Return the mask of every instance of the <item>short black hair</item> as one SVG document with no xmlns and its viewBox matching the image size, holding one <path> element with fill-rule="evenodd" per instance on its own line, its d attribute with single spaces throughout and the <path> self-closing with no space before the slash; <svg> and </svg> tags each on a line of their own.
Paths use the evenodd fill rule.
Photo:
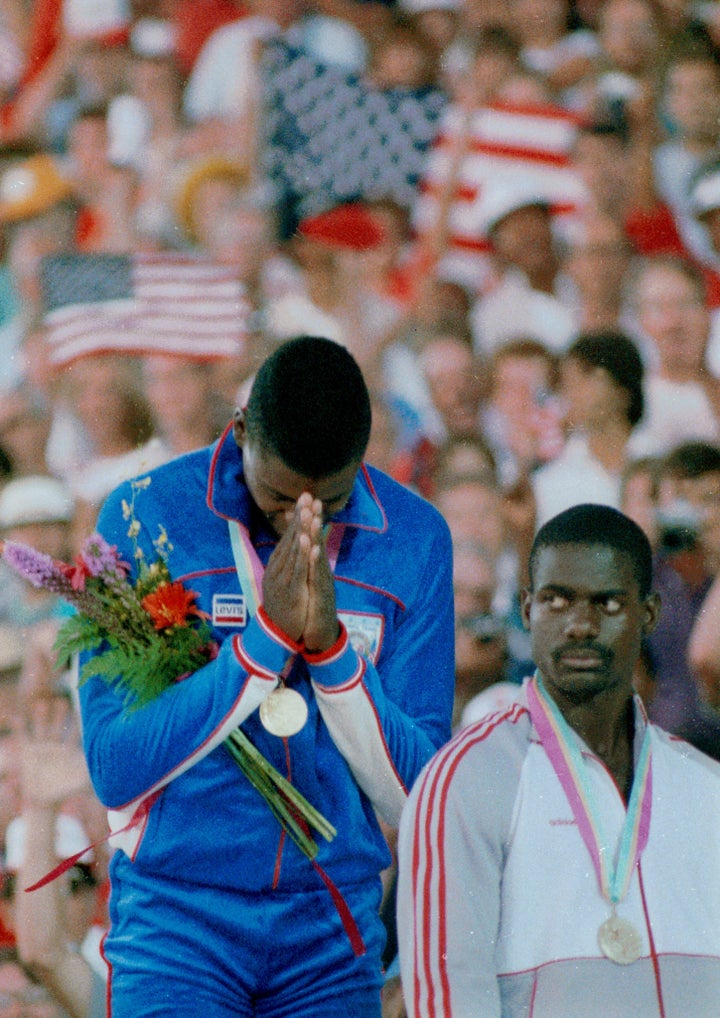
<svg viewBox="0 0 720 1018">
<path fill-rule="evenodd" d="M 368 389 L 358 364 L 346 348 L 326 338 L 303 335 L 281 344 L 261 366 L 252 385 L 245 416 L 248 438 L 255 440 L 292 470 L 311 478 L 325 477 L 361 460 L 368 445 L 371 422 L 371 407 Z"/>
<path fill-rule="evenodd" d="M 672 477 L 685 480 L 693 480 L 709 473 L 720 472 L 720 447 L 711 443 L 700 441 L 690 441 L 679 444 L 666 454 L 660 464 L 660 474 L 664 477 Z"/>
<path fill-rule="evenodd" d="M 652 550 L 646 534 L 633 520 L 614 508 L 598 504 L 584 503 L 570 508 L 553 517 L 540 528 L 534 539 L 529 558 L 529 575 L 531 589 L 538 556 L 542 548 L 568 544 L 609 547 L 631 559 L 641 598 L 644 599 L 650 595 L 652 587 Z"/>
<path fill-rule="evenodd" d="M 626 413 L 629 424 L 634 427 L 642 418 L 644 411 L 643 379 L 644 367 L 642 359 L 636 344 L 622 332 L 609 330 L 581 334 L 572 344 L 566 352 L 565 357 L 573 359 L 591 367 L 600 367 L 609 373 L 616 384 L 626 391 L 628 398 Z"/>
<path fill-rule="evenodd" d="M 624 146 L 627 141 L 627 132 L 617 120 L 607 116 L 599 116 L 594 118 L 581 120 L 575 138 L 577 139 L 583 136 L 587 136 L 613 140 Z"/>
<path fill-rule="evenodd" d="M 489 53 L 501 53 L 515 60 L 519 59 L 521 48 L 516 34 L 509 31 L 501 25 L 489 25 L 474 33 L 470 40 L 473 56 Z"/>
</svg>

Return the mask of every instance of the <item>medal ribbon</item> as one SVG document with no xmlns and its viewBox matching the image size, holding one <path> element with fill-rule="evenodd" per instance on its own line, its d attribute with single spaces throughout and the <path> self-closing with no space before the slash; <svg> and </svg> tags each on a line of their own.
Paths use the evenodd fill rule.
<svg viewBox="0 0 720 1018">
<path fill-rule="evenodd" d="M 238 577 L 245 600 L 246 610 L 249 616 L 253 616 L 262 602 L 262 579 L 264 568 L 245 528 L 237 521 L 228 521 L 229 534 Z"/>
<path fill-rule="evenodd" d="M 609 846 L 603 835 L 599 814 L 595 804 L 586 764 L 576 735 L 543 685 L 541 676 L 537 673 L 528 685 L 527 692 L 531 718 L 567 798 L 594 866 L 599 886 L 604 899 L 614 905 L 622 901 L 627 894 L 634 869 L 647 843 L 650 828 L 652 792 L 652 769 L 649 726 L 645 729 L 615 865 L 611 865 Z"/>
</svg>

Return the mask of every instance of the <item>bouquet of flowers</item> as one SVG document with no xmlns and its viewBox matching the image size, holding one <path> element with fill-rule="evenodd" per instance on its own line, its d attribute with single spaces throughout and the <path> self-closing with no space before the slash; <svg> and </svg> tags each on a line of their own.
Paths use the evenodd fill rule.
<svg viewBox="0 0 720 1018">
<path fill-rule="evenodd" d="M 20 542 L 5 541 L 1 553 L 9 566 L 33 585 L 55 592 L 77 609 L 60 627 L 55 646 L 60 664 L 66 664 L 76 652 L 94 651 L 81 667 L 80 682 L 97 675 L 123 692 L 127 710 L 139 710 L 168 688 L 214 658 L 218 652 L 205 613 L 196 606 L 197 594 L 171 578 L 167 560 L 172 547 L 163 527 L 154 543 L 156 560 L 149 564 L 136 540 L 140 528 L 131 504 L 123 503 L 137 566 L 135 581 L 131 578 L 130 567 L 98 533 L 87 538 L 73 564 L 62 563 Z M 239 728 L 224 742 L 233 759 L 263 798 L 289 836 L 310 860 L 315 857 L 319 848 L 309 833 L 311 827 L 329 841 L 337 833 L 330 823 L 269 763 Z M 134 493 L 150 481 L 146 478 L 133 483 Z"/>
</svg>

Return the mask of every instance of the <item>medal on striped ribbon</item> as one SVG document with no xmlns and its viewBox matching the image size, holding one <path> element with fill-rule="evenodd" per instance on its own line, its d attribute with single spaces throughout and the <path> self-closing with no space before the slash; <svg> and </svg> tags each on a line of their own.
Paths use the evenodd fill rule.
<svg viewBox="0 0 720 1018">
<path fill-rule="evenodd" d="M 629 965 L 640 957 L 642 949 L 641 935 L 632 923 L 618 915 L 617 907 L 626 897 L 633 874 L 648 840 L 652 805 L 652 764 L 649 727 L 644 733 L 617 855 L 614 865 L 612 849 L 604 834 L 587 769 L 578 738 L 545 688 L 540 675 L 536 674 L 527 687 L 528 702 L 532 720 L 555 772 L 563 788 L 594 866 L 600 892 L 611 908 L 611 914 L 598 929 L 598 944 L 604 955 L 616 964 Z"/>
</svg>

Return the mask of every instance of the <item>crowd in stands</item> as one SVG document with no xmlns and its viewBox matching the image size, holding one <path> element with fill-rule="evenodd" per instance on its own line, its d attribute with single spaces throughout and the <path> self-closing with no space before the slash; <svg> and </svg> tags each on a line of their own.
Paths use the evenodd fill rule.
<svg viewBox="0 0 720 1018">
<path fill-rule="evenodd" d="M 0 0 L 0 538 L 24 541 L 68 561 L 92 529 L 103 499 L 120 481 L 216 439 L 246 396 L 256 367 L 278 341 L 299 334 L 323 335 L 347 345 L 363 369 L 374 398 L 374 424 L 367 459 L 435 503 L 450 524 L 455 550 L 457 691 L 455 727 L 509 699 L 533 667 L 518 608 L 530 543 L 539 524 L 574 503 L 597 502 L 621 508 L 641 525 L 652 541 L 665 614 L 643 653 L 637 684 L 652 719 L 720 760 L 720 112 L 720 12 L 717 5 L 689 0 L 295 0 Z M 36 1016 L 103 1014 L 97 932 L 105 922 L 105 821 L 78 759 L 71 676 L 55 667 L 51 643 L 65 607 L 55 597 L 22 584 L 0 565 L 0 845 L 4 844 L 0 926 L 0 1016 L 20 1001 Z M 85 857 L 35 897 L 18 892 L 57 860 L 94 844 Z"/>
</svg>

